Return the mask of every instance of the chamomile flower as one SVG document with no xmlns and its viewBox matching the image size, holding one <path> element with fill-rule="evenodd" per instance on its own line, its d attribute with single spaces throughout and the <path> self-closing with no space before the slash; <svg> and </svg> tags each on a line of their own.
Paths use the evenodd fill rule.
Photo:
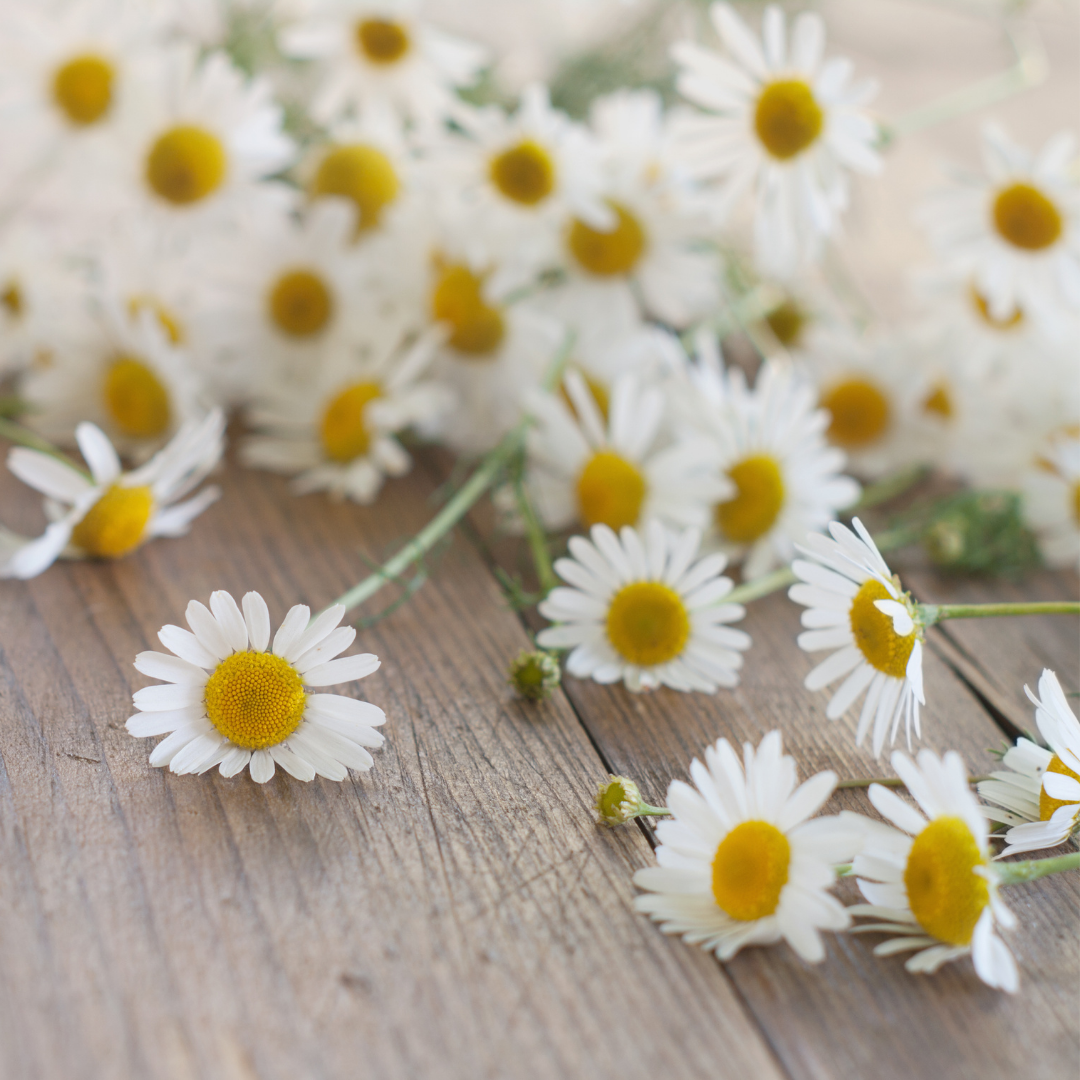
<svg viewBox="0 0 1080 1080">
<path fill-rule="evenodd" d="M 921 813 L 892 791 L 876 783 L 868 789 L 873 806 L 897 828 L 868 821 L 864 846 L 852 865 L 866 903 L 849 907 L 850 914 L 876 920 L 859 926 L 856 931 L 898 934 L 875 948 L 875 955 L 884 956 L 919 950 L 904 966 L 913 973 L 934 973 L 943 963 L 971 953 L 977 975 L 989 986 L 1014 993 L 1019 986 L 1015 960 L 995 932 L 995 927 L 1012 928 L 1017 920 L 998 897 L 998 882 L 991 863 L 986 820 L 969 786 L 966 772 L 959 755 L 951 750 L 942 758 L 923 748 L 916 763 L 899 751 L 892 755 L 892 765 L 919 806 Z"/>
<path fill-rule="evenodd" d="M 810 533 L 801 549 L 814 561 L 795 559 L 791 568 L 800 581 L 789 590 L 790 599 L 807 607 L 800 620 L 806 629 L 797 640 L 804 651 L 836 650 L 806 676 L 805 686 L 818 691 L 844 676 L 843 682 L 830 701 L 826 715 L 837 720 L 866 692 L 857 728 L 857 745 L 872 730 L 873 754 L 879 757 L 887 737 L 894 741 L 902 719 L 910 742 L 912 730 L 921 736 L 919 706 L 925 704 L 922 673 L 922 627 L 917 623 L 915 606 L 890 570 L 864 526 L 856 517 L 852 522 L 856 533 L 837 521 L 829 525 L 830 538 Z"/>
<path fill-rule="evenodd" d="M 556 587 L 538 607 L 542 616 L 561 624 L 545 629 L 536 637 L 539 647 L 572 649 L 565 667 L 570 674 L 606 684 L 622 680 L 631 692 L 667 686 L 677 690 L 715 693 L 719 687 L 735 687 L 750 638 L 744 631 L 727 626 L 745 615 L 742 605 L 722 603 L 732 586 L 731 579 L 720 576 L 727 560 L 721 553 L 694 560 L 700 545 L 700 531 L 693 529 L 674 535 L 654 520 L 640 533 L 627 525 L 618 535 L 606 525 L 594 525 L 589 540 L 579 536 L 569 539 L 570 558 L 557 560 L 555 570 L 571 587 Z"/>
<path fill-rule="evenodd" d="M 318 61 L 323 77 L 310 109 L 318 122 L 328 123 L 350 112 L 361 116 L 371 105 L 391 105 L 407 118 L 428 124 L 442 120 L 450 113 L 455 89 L 473 84 L 487 60 L 487 49 L 440 31 L 420 17 L 418 0 L 314 0 L 278 33 L 279 46 L 288 57 Z"/>
<path fill-rule="evenodd" d="M 336 604 L 312 619 L 307 605 L 292 606 L 270 644 L 271 625 L 267 604 L 257 592 L 244 595 L 242 612 L 229 592 L 217 591 L 210 596 L 210 609 L 193 599 L 185 612 L 190 631 L 168 624 L 157 635 L 172 655 L 147 650 L 137 655 L 134 666 L 143 674 L 166 681 L 135 692 L 133 699 L 138 712 L 127 721 L 127 732 L 138 738 L 167 735 L 150 753 L 149 763 L 177 774 L 204 773 L 217 766 L 222 776 L 233 777 L 248 767 L 253 781 L 263 784 L 273 778 L 277 765 L 298 780 L 311 781 L 317 774 L 335 782 L 346 779 L 349 769 L 364 772 L 374 765 L 369 750 L 381 747 L 386 739 L 377 729 L 386 721 L 382 708 L 338 694 L 309 693 L 307 689 L 332 686 L 364 678 L 378 669 L 380 660 L 370 653 L 339 657 L 355 641 L 355 628 L 338 626 L 347 609 Z"/>
<path fill-rule="evenodd" d="M 249 413 L 249 421 L 261 434 L 246 439 L 240 451 L 244 464 L 297 475 L 291 487 L 298 494 L 325 489 L 335 498 L 347 497 L 361 503 L 373 502 L 386 476 L 402 476 L 411 466 L 410 456 L 394 436 L 410 426 L 428 426 L 453 403 L 447 389 L 423 377 L 441 337 L 435 329 L 410 343 L 406 328 L 396 319 L 382 319 L 377 327 L 371 319 L 365 339 L 327 359 L 313 380 L 300 387 L 285 379 L 265 380 Z"/>
<path fill-rule="evenodd" d="M 1005 755 L 1001 762 L 1006 768 L 992 773 L 993 779 L 978 783 L 978 794 L 991 805 L 982 808 L 991 820 L 1011 826 L 1005 834 L 1006 846 L 1001 856 L 1052 848 L 1064 843 L 1080 829 L 1080 723 L 1068 703 L 1055 673 L 1045 668 L 1039 682 L 1039 698 L 1025 686 L 1026 693 L 1036 707 L 1036 725 L 1050 750 L 1022 737 Z"/>
<path fill-rule="evenodd" d="M 52 522 L 40 538 L 8 547 L 8 558 L 0 565 L 0 577 L 27 579 L 40 574 L 58 558 L 120 558 L 154 537 L 175 537 L 185 535 L 191 522 L 221 495 L 218 488 L 210 486 L 183 502 L 176 501 L 192 492 L 219 462 L 224 449 L 224 415 L 216 410 L 200 421 L 184 425 L 169 444 L 142 467 L 124 474 L 115 449 L 101 429 L 85 421 L 76 428 L 76 442 L 90 470 L 91 476 L 47 454 L 19 447 L 9 451 L 8 466 L 14 475 L 46 496 L 45 510 Z"/>
<path fill-rule="evenodd" d="M 706 525 L 709 505 L 728 490 L 710 463 L 709 444 L 703 439 L 669 442 L 661 436 L 666 402 L 662 384 L 644 384 L 633 374 L 622 375 L 613 384 L 608 417 L 604 416 L 594 392 L 580 374 L 573 369 L 564 375 L 563 397 L 538 391 L 527 396 L 527 409 L 537 422 L 527 437 L 528 484 L 543 522 L 552 530 L 579 523 L 587 529 L 601 523 L 614 530 L 642 524 L 653 517 L 675 528 Z"/>
<path fill-rule="evenodd" d="M 1048 439 L 1040 455 L 1038 464 L 1022 478 L 1023 513 L 1027 523 L 1035 532 L 1041 553 L 1048 564 L 1055 567 L 1076 567 L 1080 556 L 1080 438 L 1074 433 L 1058 433 L 1056 437 Z"/>
<path fill-rule="evenodd" d="M 1074 135 L 1064 131 L 1051 138 L 1037 155 L 1014 143 L 998 125 L 989 123 L 984 126 L 982 145 L 985 176 L 957 175 L 955 186 L 941 192 L 927 204 L 922 218 L 943 257 L 970 276 L 974 288 L 987 307 L 988 317 L 1006 323 L 1021 314 L 1051 323 L 1067 312 L 1080 312 L 1080 185 L 1075 177 L 1076 147 Z"/>
<path fill-rule="evenodd" d="M 686 166 L 695 178 L 719 180 L 716 212 L 723 217 L 751 188 L 755 188 L 755 248 L 759 265 L 782 278 L 819 253 L 823 239 L 833 234 L 848 203 L 848 170 L 875 174 L 881 163 L 874 146 L 879 130 L 864 108 L 877 90 L 870 80 L 851 84 L 851 62 L 837 57 L 823 63 L 824 25 L 817 13 L 802 13 L 793 21 L 790 50 L 786 41 L 785 18 L 777 6 L 765 9 L 762 44 L 727 3 L 716 3 L 710 9 L 711 17 L 731 59 L 689 41 L 676 44 L 672 52 L 681 69 L 677 84 L 682 95 L 711 113 L 683 119 L 679 138 Z"/>
<path fill-rule="evenodd" d="M 695 786 L 674 779 L 667 790 L 667 805 L 673 816 L 657 825 L 657 866 L 637 871 L 633 882 L 647 893 L 634 899 L 635 908 L 660 923 L 662 931 L 703 947 L 725 962 L 746 946 L 786 941 L 803 960 L 816 963 L 825 958 L 821 930 L 842 931 L 851 923 L 847 910 L 827 890 L 836 880 L 834 866 L 850 859 L 860 846 L 863 832 L 856 815 L 813 818 L 836 788 L 836 775 L 830 771 L 820 772 L 797 787 L 796 761 L 783 753 L 781 733 L 772 730 L 756 748 L 744 743 L 742 761 L 726 738 L 707 748 L 704 764 L 695 758 L 689 769 Z"/>
</svg>

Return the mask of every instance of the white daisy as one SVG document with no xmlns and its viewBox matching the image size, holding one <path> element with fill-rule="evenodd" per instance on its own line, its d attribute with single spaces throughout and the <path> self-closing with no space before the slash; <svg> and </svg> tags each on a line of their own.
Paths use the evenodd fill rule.
<svg viewBox="0 0 1080 1080">
<path fill-rule="evenodd" d="M 898 828 L 868 821 L 864 847 L 854 860 L 853 871 L 867 903 L 849 907 L 850 914 L 875 919 L 856 930 L 898 934 L 874 948 L 879 957 L 920 949 L 905 965 L 910 972 L 933 973 L 945 962 L 971 953 L 977 975 L 989 986 L 1014 993 L 1018 987 L 1018 974 L 1013 956 L 994 932 L 996 925 L 1011 929 L 1017 920 L 998 897 L 998 882 L 991 863 L 986 820 L 969 786 L 963 762 L 954 750 L 941 758 L 924 748 L 915 762 L 899 751 L 892 755 L 892 765 L 923 813 L 882 785 L 870 785 L 869 796 L 875 808 Z"/>
<path fill-rule="evenodd" d="M 943 257 L 969 276 L 993 319 L 1007 322 L 1018 312 L 1051 323 L 1066 312 L 1080 312 L 1080 186 L 1075 175 L 1076 143 L 1071 132 L 1062 132 L 1050 139 L 1036 156 L 1012 141 L 998 125 L 989 123 L 984 126 L 982 142 L 985 176 L 959 175 L 955 187 L 942 191 L 926 205 L 923 219 Z"/>
<path fill-rule="evenodd" d="M 1036 721 L 1040 734 L 1049 746 L 1048 750 L 1022 737 L 1001 761 L 1005 768 L 992 774 L 994 779 L 980 782 L 977 789 L 981 797 L 995 805 L 982 808 L 988 818 L 1011 826 L 1005 834 L 1006 845 L 1001 857 L 1055 847 L 1066 842 L 1080 827 L 1080 723 L 1068 703 L 1055 673 L 1045 668 L 1040 678 L 1038 698 L 1025 685 L 1025 691 L 1036 707 Z"/>
<path fill-rule="evenodd" d="M 486 48 L 439 31 L 420 17 L 418 0 L 310 0 L 278 34 L 279 46 L 287 56 L 319 62 L 323 78 L 310 108 L 315 119 L 324 124 L 350 112 L 360 115 L 372 104 L 390 104 L 407 118 L 427 123 L 443 120 L 451 110 L 454 90 L 472 84 L 489 58 Z"/>
<path fill-rule="evenodd" d="M 662 929 L 729 961 L 743 946 L 787 941 L 803 960 L 817 963 L 825 957 L 820 930 L 842 931 L 851 923 L 847 910 L 826 891 L 836 880 L 834 866 L 850 859 L 860 846 L 863 830 L 855 815 L 813 818 L 834 791 L 837 776 L 829 770 L 815 775 L 797 787 L 796 761 L 783 753 L 780 731 L 766 734 L 757 749 L 744 743 L 742 762 L 726 738 L 706 749 L 704 765 L 696 758 L 689 768 L 695 787 L 674 779 L 667 790 L 667 806 L 673 817 L 658 824 L 657 867 L 637 871 L 633 882 L 648 893 L 634 900 L 634 907 L 660 923 Z"/>
<path fill-rule="evenodd" d="M 537 390 L 526 397 L 527 409 L 537 422 L 527 435 L 528 484 L 543 522 L 552 530 L 579 523 L 587 529 L 601 523 L 616 531 L 624 526 L 640 526 L 653 517 L 675 528 L 706 525 L 709 505 L 729 491 L 710 462 L 710 445 L 700 437 L 672 442 L 662 436 L 666 399 L 662 383 L 642 383 L 635 374 L 620 375 L 612 386 L 609 414 L 606 418 L 594 393 L 579 372 L 571 369 L 564 377 L 562 397 Z"/>
<path fill-rule="evenodd" d="M 686 165 L 695 177 L 720 180 L 716 212 L 722 216 L 752 187 L 756 188 L 755 245 L 760 267 L 786 278 L 803 262 L 816 257 L 823 239 L 833 234 L 848 200 L 848 170 L 874 174 L 881 167 L 877 152 L 878 128 L 864 108 L 877 90 L 871 81 L 850 84 L 851 63 L 837 57 L 822 63 L 825 36 L 823 20 L 815 13 L 802 13 L 794 19 L 789 53 L 783 13 L 776 6 L 765 9 L 762 44 L 727 3 L 716 3 L 709 9 L 712 20 L 732 60 L 691 42 L 676 43 L 672 54 L 681 67 L 677 86 L 683 95 L 712 114 L 688 116 L 680 122 L 679 140 Z"/>
<path fill-rule="evenodd" d="M 401 476 L 409 470 L 412 460 L 395 436 L 410 426 L 430 426 L 453 402 L 447 389 L 423 377 L 441 337 L 436 329 L 415 340 L 398 319 L 369 319 L 364 338 L 355 342 L 352 348 L 329 357 L 312 379 L 300 388 L 286 379 L 264 380 L 247 415 L 252 426 L 261 433 L 244 441 L 240 456 L 246 465 L 297 475 L 291 487 L 297 494 L 326 489 L 334 498 L 348 497 L 363 504 L 373 502 L 386 476 Z"/>
<path fill-rule="evenodd" d="M 722 370 L 718 346 L 713 342 L 700 349 L 698 363 L 688 368 L 689 378 L 684 391 L 687 413 L 710 440 L 713 460 L 730 482 L 728 495 L 713 507 L 712 520 L 719 541 L 730 555 L 743 559 L 743 577 L 754 578 L 792 559 L 796 540 L 823 529 L 859 497 L 859 485 L 841 474 L 846 458 L 841 450 L 827 445 L 822 434 L 831 420 L 825 410 L 815 407 L 816 394 L 810 382 L 797 374 L 789 364 L 769 361 L 759 370 L 753 390 L 748 388 L 741 369 Z"/>
<path fill-rule="evenodd" d="M 570 557 L 556 561 L 555 570 L 572 588 L 556 587 L 538 607 L 542 616 L 562 624 L 540 631 L 536 643 L 543 648 L 572 649 L 566 664 L 569 674 L 603 683 L 622 681 L 632 692 L 667 685 L 676 690 L 715 693 L 720 686 L 735 687 L 750 638 L 744 631 L 723 625 L 741 619 L 746 612 L 742 605 L 721 603 L 732 587 L 731 579 L 720 576 L 727 560 L 721 553 L 694 560 L 700 546 L 700 532 L 691 528 L 680 534 L 669 533 L 655 520 L 642 533 L 625 526 L 618 536 L 604 524 L 592 528 L 591 541 L 577 535 L 569 540 Z"/>
<path fill-rule="evenodd" d="M 805 685 L 810 690 L 820 690 L 842 677 L 846 677 L 827 707 L 827 717 L 838 720 L 867 691 L 857 728 L 857 745 L 873 729 L 873 754 L 879 756 L 887 737 L 894 741 L 902 719 L 910 746 L 911 733 L 921 736 L 919 706 L 925 704 L 922 674 L 923 629 L 915 620 L 916 608 L 908 593 L 903 592 L 863 524 L 856 517 L 852 523 L 858 535 L 837 521 L 828 526 L 832 539 L 811 533 L 801 549 L 815 561 L 795 559 L 791 569 L 802 582 L 790 588 L 790 599 L 807 607 L 800 620 L 806 629 L 797 640 L 804 651 L 836 650 L 806 676 Z"/>
<path fill-rule="evenodd" d="M 47 454 L 19 447 L 10 450 L 7 465 L 14 475 L 46 496 L 45 511 L 52 522 L 40 538 L 19 544 L 0 566 L 0 577 L 31 578 L 42 572 L 59 557 L 84 558 L 117 558 L 128 554 L 150 538 L 184 536 L 191 522 L 221 495 L 217 487 L 209 486 L 185 502 L 176 502 L 194 490 L 219 462 L 224 450 L 224 416 L 219 409 L 198 422 L 185 425 L 165 448 L 137 470 L 123 474 L 116 451 L 104 433 L 90 422 L 79 423 L 75 436 L 91 475 Z"/>
<path fill-rule="evenodd" d="M 1054 567 L 1076 568 L 1080 554 L 1080 438 L 1074 433 L 1059 433 L 1046 442 L 1036 467 L 1028 472 L 1021 480 L 1024 519 L 1036 534 L 1040 550 L 1047 564 Z"/>
<path fill-rule="evenodd" d="M 364 678 L 378 669 L 380 660 L 372 654 L 338 657 L 356 639 L 355 627 L 337 627 L 347 609 L 336 604 L 312 619 L 307 605 L 295 605 L 286 615 L 269 651 L 271 625 L 266 603 L 256 591 L 243 597 L 243 613 L 229 593 L 219 590 L 211 595 L 209 609 L 193 599 L 185 612 L 191 632 L 170 624 L 162 628 L 158 638 L 173 655 L 150 651 L 139 653 L 134 666 L 144 675 L 167 681 L 135 692 L 133 702 L 140 711 L 127 720 L 127 732 L 138 738 L 167 735 L 153 750 L 148 762 L 178 774 L 203 773 L 217 766 L 222 776 L 233 777 L 249 766 L 254 782 L 269 782 L 278 765 L 297 780 L 310 781 L 317 775 L 336 781 L 345 780 L 348 769 L 367 771 L 374 765 L 369 749 L 381 747 L 386 739 L 376 729 L 386 721 L 382 708 L 338 694 L 310 693 L 305 689 L 331 686 Z"/>
</svg>

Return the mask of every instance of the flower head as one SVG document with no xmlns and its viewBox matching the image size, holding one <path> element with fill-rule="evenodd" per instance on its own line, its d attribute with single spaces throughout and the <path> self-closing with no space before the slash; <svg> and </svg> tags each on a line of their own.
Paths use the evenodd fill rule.
<svg viewBox="0 0 1080 1080">
<path fill-rule="evenodd" d="M 508 681 L 511 687 L 523 698 L 530 701 L 546 700 L 561 683 L 561 672 L 557 656 L 543 650 L 524 650 L 510 663 Z"/>
<path fill-rule="evenodd" d="M 594 803 L 597 824 L 608 827 L 615 827 L 635 818 L 644 804 L 638 787 L 635 782 L 625 777 L 610 775 L 608 781 L 599 781 L 597 793 Z"/>
</svg>

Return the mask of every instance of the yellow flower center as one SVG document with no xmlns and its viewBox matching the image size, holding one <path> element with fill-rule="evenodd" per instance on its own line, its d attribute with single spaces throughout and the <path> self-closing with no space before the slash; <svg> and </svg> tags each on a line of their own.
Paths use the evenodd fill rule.
<svg viewBox="0 0 1080 1080">
<path fill-rule="evenodd" d="M 325 329 L 333 314 L 334 300 L 332 293 L 321 277 L 308 269 L 295 269 L 283 273 L 272 286 L 268 298 L 269 316 L 277 328 L 290 337 L 303 338 L 315 336 Z"/>
<path fill-rule="evenodd" d="M 236 746 L 250 750 L 264 749 L 281 743 L 298 728 L 303 718 L 306 697 L 300 676 L 287 661 L 270 653 L 246 651 L 233 654 L 220 662 L 206 684 L 205 697 L 207 716 L 216 729 Z"/>
<path fill-rule="evenodd" d="M 874 606 L 876 601 L 893 599 L 883 584 L 871 577 L 860 588 L 852 602 L 850 613 L 850 623 L 855 642 L 868 662 L 876 669 L 890 676 L 901 679 L 905 677 L 908 660 L 916 640 L 915 629 L 909 635 L 901 637 L 894 631 L 892 618 Z"/>
<path fill-rule="evenodd" d="M 807 319 L 806 315 L 798 304 L 793 300 L 787 299 L 771 311 L 764 319 L 779 343 L 786 348 L 793 348 L 799 344 Z"/>
<path fill-rule="evenodd" d="M 1063 225 L 1061 214 L 1053 202 L 1034 186 L 1024 183 L 1016 183 L 998 193 L 994 201 L 992 215 L 996 231 L 1009 244 L 1028 251 L 1040 251 L 1054 244 L 1061 236 Z"/>
<path fill-rule="evenodd" d="M 360 382 L 340 392 L 329 404 L 324 414 L 320 429 L 323 448 L 327 458 L 340 463 L 347 463 L 367 453 L 370 445 L 370 434 L 364 422 L 364 412 L 368 404 L 382 396 L 381 386 L 373 382 Z"/>
<path fill-rule="evenodd" d="M 781 470 L 775 459 L 768 455 L 754 455 L 734 464 L 727 474 L 736 486 L 737 492 L 732 498 L 715 506 L 716 523 L 727 538 L 737 543 L 751 543 L 766 534 L 772 527 L 784 503 L 785 491 Z"/>
<path fill-rule="evenodd" d="M 311 184 L 311 195 L 316 196 L 339 196 L 352 200 L 359 213 L 357 231 L 364 231 L 379 225 L 383 210 L 397 198 L 400 186 L 399 178 L 389 158 L 380 149 L 362 143 L 335 147 L 322 160 Z"/>
<path fill-rule="evenodd" d="M 678 594 L 666 585 L 655 582 L 637 582 L 624 587 L 614 596 L 609 607 L 606 626 L 608 638 L 618 653 L 630 663 L 644 667 L 666 663 L 679 655 L 691 634 L 689 616 Z"/>
<path fill-rule="evenodd" d="M 873 443 L 883 436 L 890 424 L 891 419 L 889 402 L 880 389 L 868 380 L 854 377 L 837 384 L 824 394 L 819 404 L 833 415 L 826 435 L 832 443 L 846 449 L 861 449 Z"/>
<path fill-rule="evenodd" d="M 113 484 L 73 529 L 72 543 L 90 555 L 99 558 L 116 558 L 127 554 L 139 546 L 155 504 L 149 487 L 122 487 Z"/>
<path fill-rule="evenodd" d="M 597 276 L 612 276 L 626 274 L 633 270 L 646 248 L 646 234 L 638 219 L 619 204 L 609 201 L 609 205 L 618 219 L 612 231 L 602 232 L 577 219 L 572 222 L 567 240 L 570 251 L 579 264 L 587 271 Z"/>
<path fill-rule="evenodd" d="M 180 322 L 167 308 L 152 296 L 144 295 L 137 295 L 129 298 L 127 306 L 129 315 L 136 320 L 143 310 L 151 311 L 172 345 L 181 345 L 186 338 Z"/>
<path fill-rule="evenodd" d="M 712 865 L 712 892 L 717 905 L 734 920 L 751 921 L 773 915 L 779 904 L 781 892 L 788 879 L 791 855 L 790 844 L 786 836 L 772 824 L 757 819 L 741 823 L 730 831 L 719 844 Z"/>
<path fill-rule="evenodd" d="M 766 86 L 757 102 L 754 120 L 755 129 L 761 142 L 772 156 L 781 160 L 787 160 L 797 155 L 814 143 L 822 131 L 824 115 L 808 83 L 797 79 L 776 81 Z"/>
<path fill-rule="evenodd" d="M 84 55 L 72 58 L 56 70 L 53 81 L 53 96 L 56 103 L 71 123 L 80 126 L 89 126 L 100 120 L 107 112 L 111 104 L 114 73 L 112 66 L 100 56 Z"/>
<path fill-rule="evenodd" d="M 401 60 L 410 49 L 410 40 L 406 29 L 398 23 L 386 19 L 372 18 L 360 21 L 356 28 L 356 42 L 358 50 L 369 61 L 378 65 L 389 65 Z"/>
<path fill-rule="evenodd" d="M 199 201 L 216 191 L 224 180 L 227 168 L 227 154 L 220 140 L 208 131 L 195 126 L 182 125 L 171 129 L 160 136 L 151 148 L 146 161 L 146 180 L 151 189 L 163 199 L 176 205 L 188 205 Z"/>
<path fill-rule="evenodd" d="M 111 363 L 105 375 L 104 396 L 107 411 L 116 425 L 124 435 L 134 438 L 155 438 L 165 433 L 169 427 L 171 416 L 169 393 L 152 369 L 141 360 L 128 356 L 120 356 Z"/>
<path fill-rule="evenodd" d="M 613 451 L 599 451 L 588 461 L 577 480 L 576 490 L 580 520 L 587 529 L 596 524 L 604 524 L 615 530 L 627 525 L 636 525 L 647 490 L 646 482 L 638 468 Z"/>
<path fill-rule="evenodd" d="M 583 370 L 575 365 L 571 365 L 581 377 L 590 393 L 601 415 L 606 423 L 609 417 L 610 399 L 608 389 Z M 559 390 L 559 395 L 567 407 L 574 415 L 578 416 L 577 410 L 563 383 Z"/>
<path fill-rule="evenodd" d="M 0 292 L 0 308 L 13 320 L 19 320 L 23 314 L 25 304 L 22 291 L 17 281 L 12 280 Z"/>
<path fill-rule="evenodd" d="M 1040 788 L 1039 807 L 1040 811 L 1040 820 L 1045 821 L 1049 820 L 1060 806 L 1077 805 L 1069 800 L 1060 800 L 1050 797 L 1043 788 Z M 1065 765 L 1056 753 L 1047 767 L 1047 772 L 1066 775 L 1080 781 L 1080 775 Z M 1080 814 L 1080 805 L 1076 811 Z"/>
<path fill-rule="evenodd" d="M 977 288 L 971 286 L 969 292 L 971 301 L 978 315 L 982 321 L 995 330 L 1006 331 L 1014 329 L 1024 322 L 1024 314 L 1020 306 L 1014 306 L 1013 310 L 1007 316 L 1000 318 L 995 317 L 991 312 L 988 301 Z"/>
<path fill-rule="evenodd" d="M 946 420 L 951 419 L 954 414 L 954 410 L 950 393 L 945 383 L 939 383 L 925 399 L 922 405 L 924 412 L 935 414 L 942 419 Z"/>
<path fill-rule="evenodd" d="M 497 189 L 508 199 L 529 206 L 536 205 L 551 194 L 555 185 L 555 166 L 547 151 L 532 140 L 527 140 L 499 154 L 490 162 L 490 179 Z"/>
<path fill-rule="evenodd" d="M 505 335 L 505 324 L 499 308 L 487 304 L 482 295 L 483 280 L 464 265 L 454 264 L 443 268 L 432 293 L 432 312 L 435 320 L 449 324 L 452 329 L 448 342 L 451 347 L 470 356 L 481 357 L 493 353 L 500 345 Z"/>
<path fill-rule="evenodd" d="M 623 783 L 618 780 L 613 780 L 603 788 L 597 799 L 597 811 L 600 816 L 608 820 L 621 818 L 621 806 L 626 800 L 626 792 Z"/>
<path fill-rule="evenodd" d="M 904 878 L 910 909 L 918 922 L 929 935 L 943 942 L 957 946 L 970 944 L 976 923 L 989 900 L 988 882 L 973 872 L 975 867 L 987 865 L 976 840 L 964 820 L 956 816 L 942 816 L 930 822 L 915 838 L 907 860 Z"/>
</svg>

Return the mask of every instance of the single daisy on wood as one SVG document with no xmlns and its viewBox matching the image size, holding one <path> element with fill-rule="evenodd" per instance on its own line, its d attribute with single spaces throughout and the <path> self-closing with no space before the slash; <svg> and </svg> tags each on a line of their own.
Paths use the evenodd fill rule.
<svg viewBox="0 0 1080 1080">
<path fill-rule="evenodd" d="M 299 780 L 310 781 L 317 775 L 336 781 L 345 780 L 348 769 L 367 771 L 374 765 L 370 751 L 386 741 L 377 728 L 386 721 L 382 708 L 337 694 L 311 693 L 307 690 L 360 680 L 378 669 L 380 660 L 371 653 L 339 657 L 355 641 L 355 628 L 338 626 L 347 609 L 336 604 L 312 619 L 307 605 L 292 606 L 270 644 L 271 624 L 266 602 L 256 591 L 244 595 L 242 612 L 229 592 L 213 592 L 209 608 L 192 599 L 185 612 L 190 631 L 168 624 L 157 635 L 172 655 L 151 651 L 139 653 L 134 665 L 141 673 L 166 682 L 136 691 L 132 699 L 140 711 L 127 720 L 127 731 L 135 737 L 168 736 L 153 749 L 149 761 L 153 767 L 167 766 L 176 774 L 203 773 L 217 766 L 221 775 L 230 778 L 249 766 L 252 780 L 262 784 L 272 779 L 277 765 Z"/>
</svg>

